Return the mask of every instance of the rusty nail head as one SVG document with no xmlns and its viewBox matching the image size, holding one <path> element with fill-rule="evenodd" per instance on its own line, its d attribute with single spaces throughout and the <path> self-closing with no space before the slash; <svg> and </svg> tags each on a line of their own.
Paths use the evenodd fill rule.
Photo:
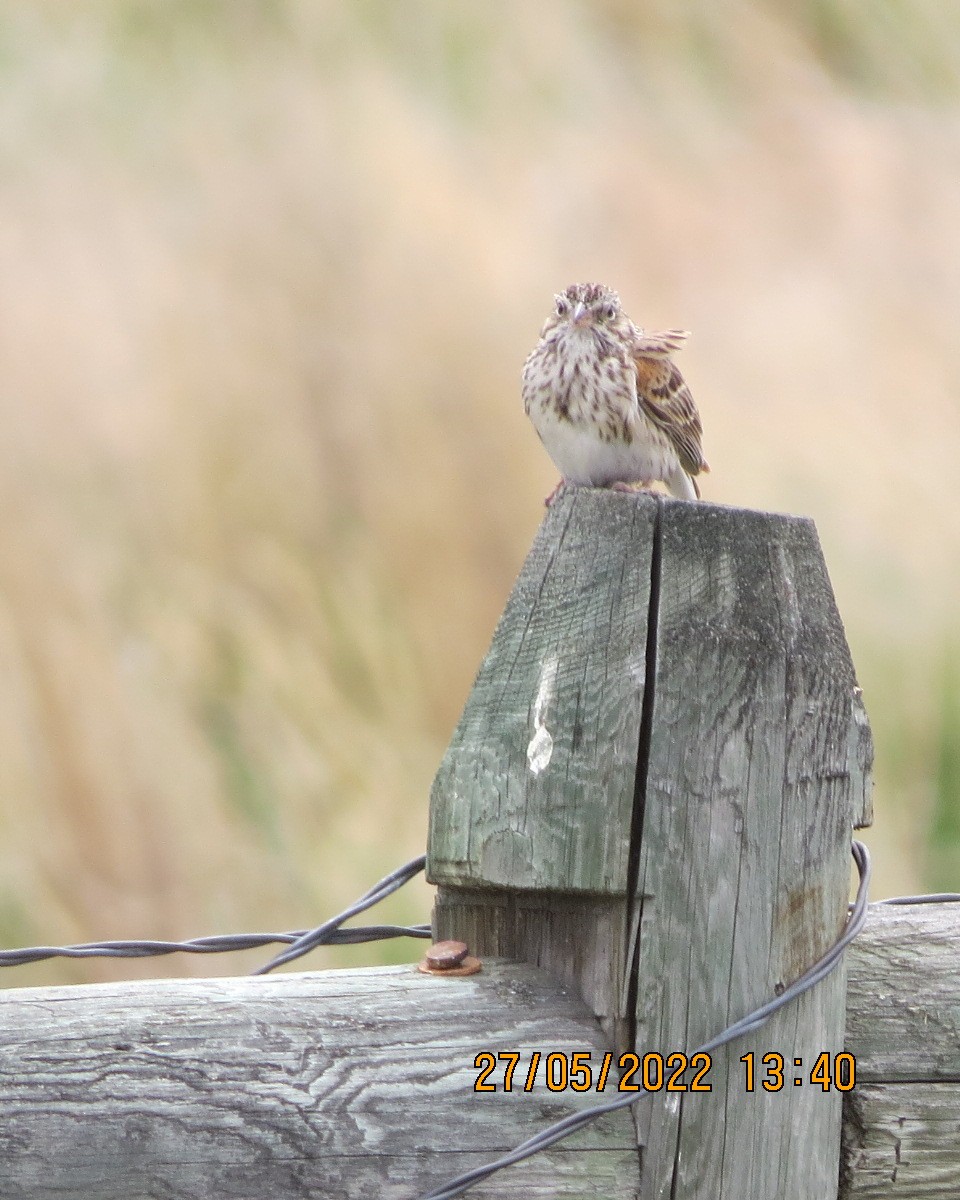
<svg viewBox="0 0 960 1200">
<path fill-rule="evenodd" d="M 477 973 L 481 968 L 480 961 L 469 955 L 469 949 L 465 943 L 453 940 L 443 940 L 433 944 L 418 965 L 420 972 L 431 974 L 441 974 L 458 977 Z"/>
<path fill-rule="evenodd" d="M 444 969 L 459 966 L 468 955 L 468 946 L 464 942 L 452 940 L 445 940 L 434 943 L 426 952 L 425 960 L 430 967 L 437 969 Z"/>
</svg>

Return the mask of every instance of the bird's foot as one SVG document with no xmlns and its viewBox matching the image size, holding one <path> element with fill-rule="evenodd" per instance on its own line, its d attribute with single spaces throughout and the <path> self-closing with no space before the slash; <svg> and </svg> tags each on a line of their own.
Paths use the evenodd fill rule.
<svg viewBox="0 0 960 1200">
<path fill-rule="evenodd" d="M 561 479 L 544 501 L 544 505 L 549 508 L 559 496 L 567 485 L 565 481 L 561 477 Z"/>
</svg>

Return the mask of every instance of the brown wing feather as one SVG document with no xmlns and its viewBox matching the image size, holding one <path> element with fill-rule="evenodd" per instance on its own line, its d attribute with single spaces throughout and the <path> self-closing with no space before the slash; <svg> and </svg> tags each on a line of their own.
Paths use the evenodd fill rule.
<svg viewBox="0 0 960 1200">
<path fill-rule="evenodd" d="M 651 332 L 639 331 L 634 341 L 634 353 L 645 357 L 660 358 L 667 357 L 671 354 L 683 348 L 686 339 L 690 336 L 689 331 L 674 329 L 660 332 Z"/>
<path fill-rule="evenodd" d="M 691 476 L 710 471 L 702 451 L 702 426 L 697 408 L 689 389 L 676 365 L 664 354 L 649 355 L 645 342 L 666 339 L 669 335 L 645 335 L 639 342 L 633 358 L 637 379 L 637 394 L 640 407 L 645 416 L 666 434 L 675 448 L 682 467 Z"/>
</svg>

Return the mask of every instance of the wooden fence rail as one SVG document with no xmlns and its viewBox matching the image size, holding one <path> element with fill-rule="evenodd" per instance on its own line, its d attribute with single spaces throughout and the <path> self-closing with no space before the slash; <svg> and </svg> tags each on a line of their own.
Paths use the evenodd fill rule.
<svg viewBox="0 0 960 1200">
<path fill-rule="evenodd" d="M 483 1049 L 521 1051 L 589 1052 L 597 1063 L 607 1047 L 597 1023 L 580 1000 L 533 966 L 488 963 L 480 975 L 459 979 L 432 978 L 407 967 L 211 980 L 140 981 L 111 985 L 31 989 L 0 994 L 0 1194 L 6 1200 L 128 1200 L 159 1196 L 181 1200 L 380 1200 L 411 1200 L 465 1170 L 492 1160 L 558 1117 L 596 1101 L 596 1096 L 521 1090 L 474 1093 L 476 1054 Z M 624 1110 L 476 1190 L 477 1198 L 579 1197 L 591 1194 L 626 1200 L 636 1193 L 637 1157 L 633 1122 Z"/>
<path fill-rule="evenodd" d="M 846 1045 L 857 1057 L 857 1086 L 845 1099 L 840 1200 L 942 1200 L 960 1194 L 960 904 L 931 904 L 918 907 L 872 906 L 867 927 L 849 949 Z"/>
<path fill-rule="evenodd" d="M 489 959 L 480 974 L 460 979 L 424 976 L 411 966 L 243 978 L 166 980 L 0 992 L 0 1194 L 7 1200 L 129 1200 L 165 1196 L 181 1200 L 320 1200 L 411 1200 L 463 1171 L 499 1157 L 558 1117 L 616 1095 L 616 1072 L 599 1096 L 595 1084 L 608 1044 L 594 1016 L 580 999 L 538 967 Z M 906 910 L 872 907 L 866 927 L 849 951 L 846 1049 L 857 1057 L 857 1087 L 845 1099 L 840 1200 L 940 1200 L 960 1194 L 960 996 L 960 905 L 932 905 Z M 565 1200 L 634 1198 L 641 1180 L 636 1128 L 623 1109 L 516 1167 L 501 1172 L 469 1193 L 478 1200 Z M 532 1092 L 522 1089 L 535 1052 L 590 1055 L 595 1089 L 586 1093 L 547 1090 L 542 1062 Z M 503 1091 L 505 1061 L 491 1076 L 497 1091 L 477 1093 L 475 1056 L 481 1051 L 520 1053 L 512 1093 Z M 759 1085 L 753 1096 L 740 1091 L 739 1104 L 771 1104 Z M 725 1103 L 717 1091 L 698 1098 L 703 1106 Z M 811 1159 L 826 1148 L 809 1146 Z"/>
<path fill-rule="evenodd" d="M 807 520 L 585 489 L 563 494 L 548 513 L 502 618 L 433 787 L 427 873 L 437 885 L 436 934 L 463 940 L 485 960 L 482 974 L 460 979 L 423 976 L 410 967 L 259 978 L 27 989 L 0 994 L 0 1196 L 24 1200 L 72 1197 L 380 1197 L 411 1200 L 463 1170 L 498 1156 L 561 1115 L 594 1103 L 605 1054 L 688 1051 L 782 990 L 833 943 L 846 918 L 852 829 L 869 821 L 870 733 L 814 527 Z M 929 1198 L 960 1194 L 960 913 L 955 905 L 874 909 L 843 967 L 755 1032 L 713 1055 L 707 1093 L 659 1091 L 473 1189 L 471 1196 L 570 1198 Z M 485 1053 L 519 1053 L 511 1092 L 503 1088 L 508 1060 L 496 1058 L 492 1092 L 476 1091 Z M 783 1055 L 783 1087 L 769 1092 L 763 1054 Z M 843 1053 L 856 1057 L 856 1087 L 844 1094 L 837 1068 Z M 591 1066 L 592 1090 L 573 1090 L 574 1053 Z M 551 1091 L 544 1077 L 550 1053 L 569 1086 Z M 820 1061 L 830 1065 L 826 1090 L 812 1077 Z M 748 1091 L 746 1054 L 754 1054 L 754 1091 Z M 602 1099 L 614 1095 L 620 1072 L 611 1073 Z M 524 1090 L 534 1052 L 543 1057 Z"/>
</svg>

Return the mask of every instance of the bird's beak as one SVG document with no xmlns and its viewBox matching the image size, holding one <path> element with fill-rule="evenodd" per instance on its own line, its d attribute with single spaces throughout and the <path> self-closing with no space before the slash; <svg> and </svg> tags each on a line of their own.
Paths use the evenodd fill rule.
<svg viewBox="0 0 960 1200">
<path fill-rule="evenodd" d="M 588 315 L 584 303 L 581 301 L 576 304 L 571 317 L 572 324 L 577 327 L 584 325 L 587 321 Z"/>
</svg>

